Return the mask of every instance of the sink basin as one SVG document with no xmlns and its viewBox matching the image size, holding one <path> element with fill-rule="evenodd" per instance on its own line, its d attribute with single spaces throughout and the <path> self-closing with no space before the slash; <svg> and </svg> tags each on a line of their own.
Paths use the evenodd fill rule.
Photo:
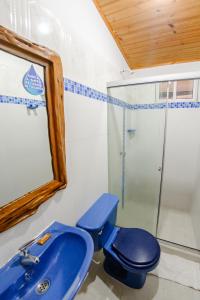
<svg viewBox="0 0 200 300">
<path fill-rule="evenodd" d="M 51 237 L 42 245 L 36 243 L 29 247 L 30 254 L 39 257 L 40 261 L 38 264 L 34 264 L 23 266 L 21 262 L 21 258 L 19 254 L 15 255 L 0 271 L 0 300 L 7 300 L 27 299 L 32 300 L 38 299 L 47 300 L 60 300 L 58 299 L 70 300 L 74 298 L 85 279 L 92 260 L 94 250 L 93 241 L 89 234 L 80 228 L 67 226 L 57 222 L 55 222 L 40 235 L 39 238 L 44 236 L 46 233 L 50 233 Z"/>
</svg>

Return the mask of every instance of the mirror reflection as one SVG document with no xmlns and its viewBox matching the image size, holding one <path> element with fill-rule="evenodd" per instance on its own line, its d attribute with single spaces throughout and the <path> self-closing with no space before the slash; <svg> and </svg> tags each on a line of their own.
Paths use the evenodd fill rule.
<svg viewBox="0 0 200 300">
<path fill-rule="evenodd" d="M 46 105 L 44 73 L 44 67 L 0 50 L 0 207 L 18 198 L 52 180 L 53 176 L 48 128 L 48 119 Z"/>
</svg>

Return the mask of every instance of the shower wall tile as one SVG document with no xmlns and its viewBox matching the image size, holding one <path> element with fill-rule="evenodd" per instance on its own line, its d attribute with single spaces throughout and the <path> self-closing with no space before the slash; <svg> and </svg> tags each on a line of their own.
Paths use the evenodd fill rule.
<svg viewBox="0 0 200 300">
<path fill-rule="evenodd" d="M 91 102 L 89 98 L 84 98 L 84 96 L 72 94 L 67 98 L 67 94 L 66 97 L 67 101 L 65 103 L 65 114 L 67 122 L 66 124 L 67 128 L 67 138 L 69 143 L 79 140 L 92 138 L 104 135 L 107 136 L 107 109 L 106 105 L 102 102 L 98 101 Z"/>
<path fill-rule="evenodd" d="M 199 156 L 200 158 L 200 139 L 197 133 L 200 131 L 200 124 L 199 111 L 193 108 L 189 108 L 186 110 L 176 110 L 172 109 L 168 111 L 166 140 L 165 157 L 163 179 L 162 205 L 167 206 L 167 207 L 188 212 L 191 211 L 192 199 L 200 165 Z"/>
</svg>

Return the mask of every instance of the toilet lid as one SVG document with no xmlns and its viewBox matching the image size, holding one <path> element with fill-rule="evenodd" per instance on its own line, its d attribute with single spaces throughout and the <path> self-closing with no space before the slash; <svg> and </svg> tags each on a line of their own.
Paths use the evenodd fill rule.
<svg viewBox="0 0 200 300">
<path fill-rule="evenodd" d="M 119 232 L 118 232 L 117 236 L 112 245 L 113 249 L 120 257 L 124 258 L 127 263 L 138 265 L 150 264 L 160 258 L 160 247 L 155 237 L 148 232 L 142 229 L 134 228 L 120 228 Z"/>
</svg>

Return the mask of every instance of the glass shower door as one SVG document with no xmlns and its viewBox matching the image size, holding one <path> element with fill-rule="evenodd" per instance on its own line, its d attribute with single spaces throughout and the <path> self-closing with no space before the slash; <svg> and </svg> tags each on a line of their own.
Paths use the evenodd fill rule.
<svg viewBox="0 0 200 300">
<path fill-rule="evenodd" d="M 199 220 L 200 208 L 200 140 L 198 133 L 200 129 L 200 80 L 190 80 L 170 81 L 108 88 L 110 95 L 132 104 L 131 109 L 125 109 L 111 105 L 108 111 L 109 143 L 109 191 L 119 196 L 120 202 L 118 213 L 118 225 L 125 227 L 140 227 L 149 231 L 160 239 L 166 241 L 195 249 L 200 249 L 200 224 Z"/>
<path fill-rule="evenodd" d="M 108 124 L 108 184 L 108 188 L 109 192 L 118 196 L 121 203 L 122 199 L 123 184 L 122 171 L 122 164 L 124 163 L 123 158 L 123 108 L 110 104 L 108 104 L 108 116 L 107 120 Z"/>
<path fill-rule="evenodd" d="M 125 134 L 126 147 L 125 168 L 126 172 L 125 181 L 125 199 L 124 207 L 120 209 L 118 221 L 120 226 L 131 227 L 136 227 L 143 228 L 156 235 L 157 220 L 159 205 L 163 158 L 163 152 L 165 124 L 165 109 L 158 109 L 142 110 L 127 111 L 127 123 L 132 121 L 131 124 L 133 124 L 131 128 L 127 124 Z"/>
<path fill-rule="evenodd" d="M 156 84 L 139 85 L 122 87 L 110 88 L 109 93 L 113 96 L 127 101 L 132 104 L 136 103 L 146 104 L 146 106 L 138 106 L 137 109 L 125 109 L 109 105 L 108 114 L 108 126 L 109 130 L 108 137 L 109 161 L 109 192 L 119 195 L 120 201 L 118 212 L 118 225 L 125 227 L 138 227 L 146 229 L 155 235 L 156 233 L 159 205 L 160 190 L 162 173 L 163 154 L 165 125 L 165 108 L 161 109 L 156 106 L 152 108 L 151 104 L 156 104 Z M 121 95 L 125 95 L 123 99 Z"/>
</svg>

